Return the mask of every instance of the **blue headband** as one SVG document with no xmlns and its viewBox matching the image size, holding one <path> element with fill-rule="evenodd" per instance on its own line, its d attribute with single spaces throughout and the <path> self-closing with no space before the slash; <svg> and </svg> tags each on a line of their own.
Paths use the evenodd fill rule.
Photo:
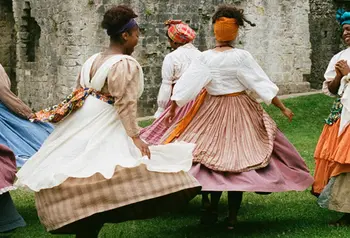
<svg viewBox="0 0 350 238">
<path fill-rule="evenodd" d="M 343 9 L 338 9 L 336 13 L 336 19 L 340 24 L 342 26 L 346 24 L 350 24 L 350 12 L 347 12 Z"/>
<path fill-rule="evenodd" d="M 129 22 L 124 25 L 121 29 L 116 32 L 118 34 L 122 33 L 129 30 L 138 25 L 136 21 L 134 20 L 136 19 L 131 19 Z"/>
</svg>

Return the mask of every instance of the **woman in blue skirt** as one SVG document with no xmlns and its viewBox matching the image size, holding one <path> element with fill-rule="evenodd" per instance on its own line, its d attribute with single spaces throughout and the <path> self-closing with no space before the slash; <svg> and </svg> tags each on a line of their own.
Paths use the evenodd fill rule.
<svg viewBox="0 0 350 238">
<path fill-rule="evenodd" d="M 10 80 L 1 64 L 0 65 L 0 144 L 6 145 L 8 147 L 13 151 L 16 157 L 17 166 L 20 167 L 39 149 L 41 145 L 54 128 L 49 124 L 40 122 L 31 123 L 29 119 L 33 116 L 32 110 L 24 103 L 10 90 L 11 86 Z"/>
</svg>

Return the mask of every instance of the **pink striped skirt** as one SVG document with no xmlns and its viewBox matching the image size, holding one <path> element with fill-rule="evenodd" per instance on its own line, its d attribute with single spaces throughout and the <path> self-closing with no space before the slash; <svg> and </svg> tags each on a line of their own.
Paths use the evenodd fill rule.
<svg viewBox="0 0 350 238">
<path fill-rule="evenodd" d="M 170 128 L 165 125 L 165 118 L 167 114 L 170 109 L 171 104 L 169 102 L 169 104 L 165 111 L 149 126 L 142 129 L 140 133 L 140 137 L 148 143 L 154 145 L 158 145 L 160 142 L 160 140 L 164 134 L 164 133 Z M 188 103 L 184 106 L 182 107 L 178 107 L 175 112 L 175 116 L 172 122 L 172 126 L 178 123 L 187 113 L 191 108 L 195 101 L 193 100 Z"/>
<path fill-rule="evenodd" d="M 184 141 L 197 144 L 193 153 L 194 163 L 190 173 L 200 182 L 203 191 L 236 191 L 277 192 L 294 190 L 298 191 L 305 190 L 314 182 L 304 161 L 294 147 L 277 127 L 274 122 L 264 110 L 258 102 L 247 95 L 243 94 L 238 96 L 214 96 L 208 95 L 195 116 L 185 130 L 176 140 Z M 163 141 L 175 126 L 164 135 Z"/>
<path fill-rule="evenodd" d="M 310 174 L 308 169 L 305 163 L 297 151 L 294 147 L 283 134 L 282 132 L 278 130 L 276 136 L 273 151 L 270 162 L 265 168 L 238 173 L 222 172 L 211 170 L 199 163 L 194 163 L 190 171 L 190 172 L 199 182 L 202 186 L 202 191 L 235 191 L 258 192 L 273 192 L 296 191 L 303 191 L 313 184 L 313 178 Z"/>
</svg>

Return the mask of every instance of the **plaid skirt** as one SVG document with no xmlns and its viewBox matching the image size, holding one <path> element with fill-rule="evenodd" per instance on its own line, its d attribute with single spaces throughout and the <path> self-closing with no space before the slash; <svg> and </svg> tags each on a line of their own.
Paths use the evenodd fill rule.
<svg viewBox="0 0 350 238">
<path fill-rule="evenodd" d="M 75 233 L 73 223 L 96 214 L 111 211 L 115 213 L 115 219 L 106 221 L 112 223 L 145 218 L 150 218 L 163 212 L 175 209 L 187 203 L 200 192 L 200 186 L 196 179 L 186 172 L 170 173 L 149 172 L 144 164 L 133 168 L 124 168 L 119 166 L 116 168 L 114 176 L 110 179 L 106 179 L 99 173 L 87 178 L 70 178 L 58 186 L 48 189 L 41 190 L 35 194 L 36 205 L 41 223 L 45 226 L 48 231 L 62 233 Z"/>
</svg>

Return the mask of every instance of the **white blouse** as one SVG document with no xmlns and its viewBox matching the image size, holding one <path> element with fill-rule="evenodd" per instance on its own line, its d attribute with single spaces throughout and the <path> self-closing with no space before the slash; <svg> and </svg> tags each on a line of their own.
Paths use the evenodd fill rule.
<svg viewBox="0 0 350 238">
<path fill-rule="evenodd" d="M 180 47 L 167 55 L 164 59 L 162 67 L 162 83 L 159 91 L 157 103 L 158 103 L 158 109 L 154 116 L 157 118 L 165 109 L 170 99 L 172 92 L 173 85 L 174 85 L 191 63 L 193 59 L 198 57 L 201 53 L 193 44 L 189 43 Z"/>
<path fill-rule="evenodd" d="M 249 90 L 256 92 L 266 104 L 270 104 L 272 100 L 277 94 L 279 89 L 269 78 L 263 70 L 254 59 L 249 52 L 241 49 L 233 49 L 222 52 L 220 52 L 213 50 L 209 50 L 202 53 L 197 59 L 193 61 L 188 69 L 181 77 L 178 81 L 173 90 L 173 95 L 170 99 L 176 102 L 179 106 L 183 106 L 188 102 L 196 97 L 204 86 L 210 95 L 222 95 Z"/>
<path fill-rule="evenodd" d="M 328 66 L 324 75 L 325 81 L 323 82 L 323 86 L 322 91 L 327 95 L 331 96 L 335 96 L 328 90 L 328 86 L 330 82 L 331 82 L 335 79 L 336 75 L 335 66 L 338 61 L 343 60 L 347 60 L 350 67 L 350 48 L 348 48 L 344 50 L 333 56 Z"/>
<path fill-rule="evenodd" d="M 341 102 L 343 107 L 340 118 L 340 125 L 338 133 L 338 136 L 340 136 L 350 124 L 350 89 L 349 85 L 350 79 L 350 74 L 342 77 L 338 93 L 341 97 Z M 333 56 L 328 66 L 324 76 L 325 80 L 323 84 L 323 92 L 327 95 L 332 96 L 336 96 L 330 92 L 328 88 L 329 83 L 333 81 L 336 77 L 336 73 L 335 66 L 338 61 L 342 60 L 346 60 L 350 67 L 350 47 Z"/>
</svg>

